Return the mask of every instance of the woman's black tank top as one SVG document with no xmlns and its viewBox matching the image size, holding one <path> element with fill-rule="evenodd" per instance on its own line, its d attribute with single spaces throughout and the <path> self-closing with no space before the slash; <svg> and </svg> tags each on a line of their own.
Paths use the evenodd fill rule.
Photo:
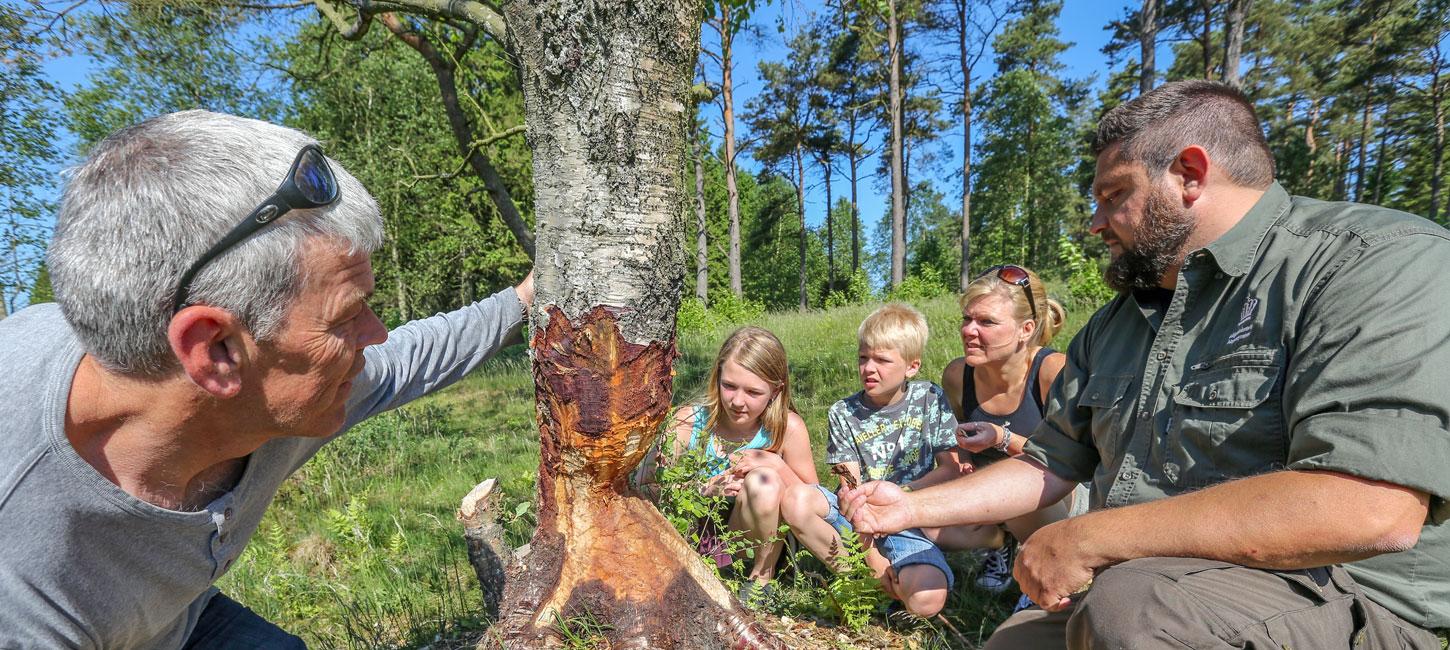
<svg viewBox="0 0 1450 650">
<path fill-rule="evenodd" d="M 982 409 L 976 396 L 973 367 L 964 364 L 962 410 L 967 416 L 965 422 L 981 421 L 997 424 L 1019 435 L 1031 435 L 1043 418 L 1045 407 L 1041 392 L 1039 376 L 1044 359 L 1055 351 L 1044 346 L 1033 358 L 1027 377 L 1027 383 L 1020 403 L 1012 413 L 1004 416 L 987 413 Z M 993 448 L 974 455 L 981 460 L 989 462 L 1007 457 Z"/>
</svg>

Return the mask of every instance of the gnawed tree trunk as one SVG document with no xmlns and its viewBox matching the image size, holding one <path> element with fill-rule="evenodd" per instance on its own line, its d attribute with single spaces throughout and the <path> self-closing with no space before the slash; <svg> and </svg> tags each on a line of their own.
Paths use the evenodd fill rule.
<svg viewBox="0 0 1450 650">
<path fill-rule="evenodd" d="M 626 480 L 655 439 L 670 406 L 675 320 L 683 278 L 683 161 L 691 71 L 697 50 L 700 6 L 688 0 L 534 0 L 503 5 L 522 71 L 528 138 L 532 149 L 538 227 L 531 342 L 541 443 L 538 525 L 524 564 L 510 575 L 496 636 L 506 648 L 559 646 L 554 630 L 559 621 L 585 615 L 610 624 L 605 641 L 610 648 L 779 647 L 732 600 L 727 591 L 652 504 L 629 493 Z"/>
</svg>

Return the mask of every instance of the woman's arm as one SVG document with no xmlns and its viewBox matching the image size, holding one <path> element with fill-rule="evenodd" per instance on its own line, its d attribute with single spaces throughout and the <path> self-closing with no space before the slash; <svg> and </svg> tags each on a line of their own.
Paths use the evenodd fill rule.
<svg viewBox="0 0 1450 650">
<path fill-rule="evenodd" d="M 959 357 L 948 363 L 943 372 L 941 385 L 953 413 L 957 420 L 961 421 L 965 418 L 966 414 L 962 412 L 962 405 L 961 400 L 963 385 L 963 374 L 966 366 L 964 357 Z M 1061 367 L 1059 363 L 1059 371 Z"/>
<path fill-rule="evenodd" d="M 781 456 L 787 467 L 795 474 L 793 478 L 802 483 L 811 484 L 819 483 L 819 479 L 816 473 L 814 458 L 810 446 L 809 434 L 802 418 L 797 413 L 790 413 L 788 419 L 785 435 L 785 440 L 781 450 Z"/>
</svg>

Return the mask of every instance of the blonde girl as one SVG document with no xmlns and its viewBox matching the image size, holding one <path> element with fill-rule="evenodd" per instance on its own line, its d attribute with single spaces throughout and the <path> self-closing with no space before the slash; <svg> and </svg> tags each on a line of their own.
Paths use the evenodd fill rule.
<svg viewBox="0 0 1450 650">
<path fill-rule="evenodd" d="M 790 396 L 790 382 L 785 350 L 778 338 L 766 329 L 751 326 L 735 330 L 722 345 L 710 373 L 703 402 L 680 407 L 673 416 L 673 445 L 668 457 L 672 461 L 690 450 L 702 449 L 708 465 L 703 492 L 730 498 L 729 530 L 743 531 L 748 539 L 758 542 L 748 580 L 741 589 L 741 601 L 748 603 L 764 592 L 773 576 L 784 544 L 774 539 L 781 522 L 781 497 L 790 486 L 818 482 L 804 420 L 796 413 Z M 650 482 L 649 460 L 642 466 L 642 483 Z"/>
</svg>

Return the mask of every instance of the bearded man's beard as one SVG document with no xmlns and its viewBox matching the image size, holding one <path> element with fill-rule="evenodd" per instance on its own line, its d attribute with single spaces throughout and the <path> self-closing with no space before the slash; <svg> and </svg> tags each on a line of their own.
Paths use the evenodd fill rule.
<svg viewBox="0 0 1450 650">
<path fill-rule="evenodd" d="M 1111 261 L 1104 273 L 1104 280 L 1108 286 L 1120 292 L 1157 287 L 1166 271 L 1181 261 L 1184 247 L 1195 226 L 1195 221 L 1185 208 L 1174 204 L 1167 193 L 1154 189 L 1145 203 L 1142 220 L 1132 229 L 1133 246 L 1124 245 L 1122 253 Z"/>
</svg>

